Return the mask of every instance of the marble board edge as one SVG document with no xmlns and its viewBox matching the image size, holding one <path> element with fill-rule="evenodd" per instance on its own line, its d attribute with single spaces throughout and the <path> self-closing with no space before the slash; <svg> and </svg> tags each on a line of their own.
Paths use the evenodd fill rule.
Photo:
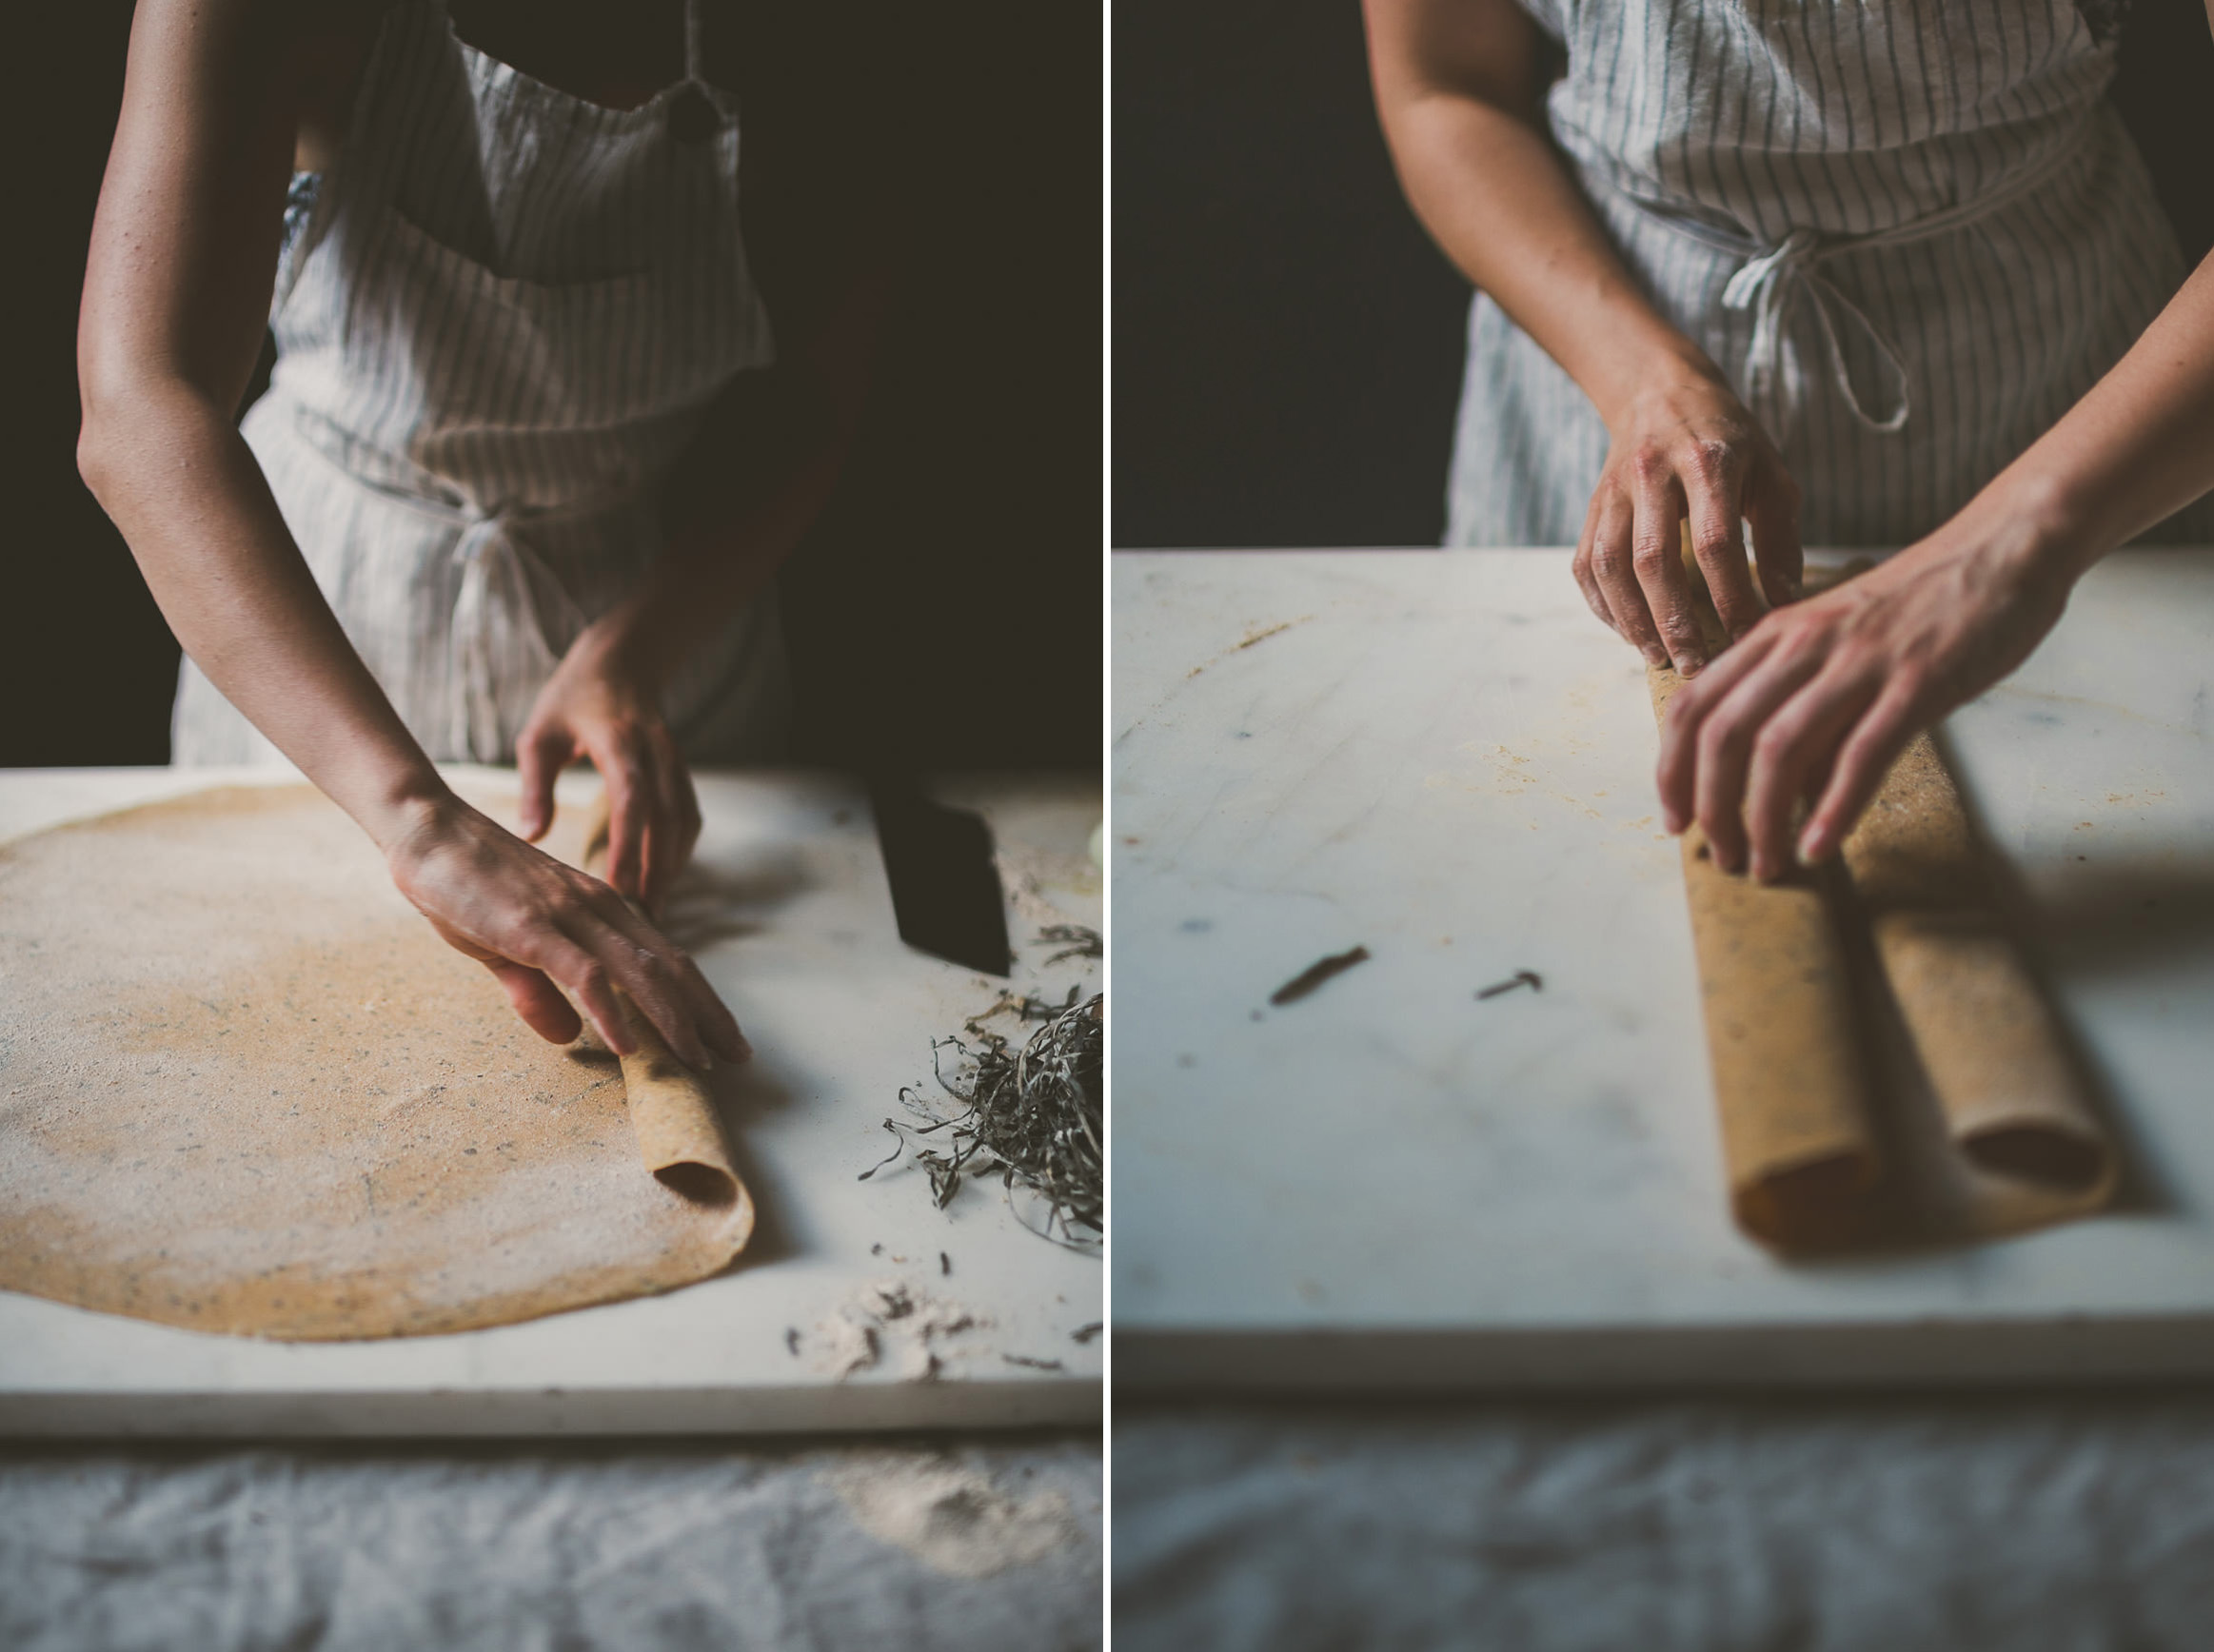
<svg viewBox="0 0 2214 1652">
<path fill-rule="evenodd" d="M 2099 1317 L 2061 1314 L 1996 1322 L 1931 1317 L 1884 1324 L 1713 1324 L 1658 1328 L 1296 1328 L 1241 1330 L 1116 1328 L 1114 1380 L 1118 1392 L 1278 1393 L 1576 1391 L 1623 1392 L 1670 1388 L 1800 1388 L 1940 1386 L 1987 1386 L 2214 1380 L 2214 1324 L 2199 1314 Z"/>
<path fill-rule="evenodd" d="M 232 1438 L 349 1439 L 731 1435 L 1078 1427 L 1101 1422 L 1103 1388 L 1097 1378 L 729 1388 L 712 1386 L 321 1391 L 21 1391 L 0 1394 L 0 1438 Z"/>
</svg>

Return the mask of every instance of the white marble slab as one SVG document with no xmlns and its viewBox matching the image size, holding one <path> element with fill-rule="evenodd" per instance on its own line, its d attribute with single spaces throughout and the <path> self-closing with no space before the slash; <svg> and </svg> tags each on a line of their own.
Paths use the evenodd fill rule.
<svg viewBox="0 0 2214 1652">
<path fill-rule="evenodd" d="M 1638 659 L 1591 619 L 1559 550 L 1532 551 L 1119 554 L 1114 559 L 1115 1312 L 1118 1381 L 1142 1384 L 1451 1386 L 2124 1376 L 2214 1372 L 2214 553 L 2125 552 L 2090 575 L 2058 631 L 2014 678 L 1949 721 L 1963 777 L 2024 889 L 2036 950 L 2113 1111 L 2133 1168 L 2123 1209 L 2095 1220 L 1999 1244 L 1818 1266 L 1782 1265 L 1728 1222 L 1677 849 L 1661 829 L 1651 777 L 1655 738 Z M 1373 956 L 1300 1002 L 1271 1009 L 1270 993 L 1318 957 L 1360 945 Z M 1474 995 L 1528 968 L 1544 991 Z"/>
<path fill-rule="evenodd" d="M 939 1212 L 919 1171 L 856 1178 L 888 1150 L 882 1126 L 900 1086 L 928 1079 L 931 1043 L 992 1003 L 1003 985 L 918 954 L 899 941 L 870 815 L 859 784 L 839 776 L 702 775 L 701 868 L 723 885 L 730 934 L 694 950 L 758 1050 L 725 1097 L 727 1119 L 761 1215 L 754 1241 L 735 1271 L 670 1294 L 455 1336 L 341 1345 L 286 1345 L 188 1332 L 0 1291 L 0 1431 L 14 1433 L 429 1435 L 1011 1426 L 1097 1419 L 1104 1343 L 1073 1334 L 1101 1317 L 1101 1264 L 1021 1230 L 997 1185 L 966 1187 Z M 945 796 L 986 812 L 1002 844 L 1043 886 L 1024 896 L 1097 926 L 1101 892 L 1083 856 L 1098 806 L 1093 783 L 965 776 L 946 782 Z M 787 1344 L 876 1280 L 899 1280 L 989 1322 L 938 1345 L 946 1366 L 939 1381 L 902 1381 L 894 1347 L 879 1367 L 840 1380 Z M 0 837 L 212 783 L 279 775 L 82 770 L 0 772 Z M 1096 991 L 1100 965 L 1073 959 L 1050 967 L 1018 901 L 1009 927 L 1020 955 L 1014 985 L 1060 996 L 1072 983 Z M 563 781 L 567 796 L 589 793 L 590 779 Z M 1059 1364 L 1058 1370 L 1010 1363 L 1008 1356 Z"/>
</svg>

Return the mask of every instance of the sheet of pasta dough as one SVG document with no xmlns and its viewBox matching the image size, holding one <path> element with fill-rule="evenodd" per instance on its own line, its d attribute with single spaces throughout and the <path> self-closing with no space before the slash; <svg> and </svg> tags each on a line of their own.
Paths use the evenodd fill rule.
<svg viewBox="0 0 2214 1652">
<path fill-rule="evenodd" d="M 616 1063 L 546 1044 L 520 1023 L 488 972 L 448 948 L 393 888 L 380 855 L 336 806 L 306 787 L 219 789 L 64 826 L 0 847 L 0 1288 L 197 1329 L 305 1341 L 455 1332 L 669 1289 L 724 1269 L 743 1246 L 753 1220 L 749 1202 L 695 1203 L 642 1170 Z M 563 817 L 554 852 L 579 853 L 580 820 Z"/>
</svg>

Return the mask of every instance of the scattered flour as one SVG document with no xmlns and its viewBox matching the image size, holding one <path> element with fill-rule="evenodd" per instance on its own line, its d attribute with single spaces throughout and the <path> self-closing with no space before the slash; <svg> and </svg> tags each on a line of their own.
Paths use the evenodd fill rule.
<svg viewBox="0 0 2214 1652">
<path fill-rule="evenodd" d="M 842 1378 L 855 1371 L 874 1366 L 880 1354 L 875 1327 L 863 1319 L 842 1310 L 818 1323 L 814 1329 L 817 1347 L 816 1368 Z"/>
<path fill-rule="evenodd" d="M 810 1341 L 814 1368 L 843 1380 L 857 1371 L 873 1368 L 888 1353 L 900 1380 L 930 1381 L 942 1370 L 945 1340 L 988 1325 L 959 1305 L 933 1297 L 899 1280 L 878 1280 L 863 1286 L 814 1327 Z"/>
<path fill-rule="evenodd" d="M 1065 1496 L 1055 1491 L 1020 1501 L 998 1490 L 982 1475 L 937 1454 L 883 1451 L 825 1471 L 821 1478 L 835 1490 L 860 1526 L 878 1540 L 906 1551 L 942 1574 L 974 1580 L 1034 1562 L 1076 1541 L 1078 1533 Z"/>
</svg>

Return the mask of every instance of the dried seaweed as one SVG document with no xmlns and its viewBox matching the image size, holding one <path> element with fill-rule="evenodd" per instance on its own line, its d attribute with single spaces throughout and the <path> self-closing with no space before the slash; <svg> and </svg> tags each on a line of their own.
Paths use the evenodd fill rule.
<svg viewBox="0 0 2214 1652">
<path fill-rule="evenodd" d="M 1023 1013 L 1027 1002 L 1004 994 L 992 1010 L 967 1023 L 970 1043 L 955 1036 L 932 1041 L 936 1081 L 953 1105 L 905 1087 L 899 1097 L 919 1123 L 887 1118 L 883 1126 L 899 1144 L 891 1155 L 860 1175 L 863 1180 L 909 1154 L 927 1172 L 937 1207 L 946 1208 L 965 1179 L 998 1173 L 1018 1218 L 1035 1232 L 1073 1249 L 1097 1252 L 1104 1240 L 1103 1122 L 1100 1079 L 1104 1029 L 1104 999 L 1099 994 L 1080 1003 L 1073 1001 L 1054 1012 L 1019 1049 L 980 1023 L 996 1013 Z M 956 1052 L 955 1072 L 946 1072 L 947 1050 Z"/>
</svg>

